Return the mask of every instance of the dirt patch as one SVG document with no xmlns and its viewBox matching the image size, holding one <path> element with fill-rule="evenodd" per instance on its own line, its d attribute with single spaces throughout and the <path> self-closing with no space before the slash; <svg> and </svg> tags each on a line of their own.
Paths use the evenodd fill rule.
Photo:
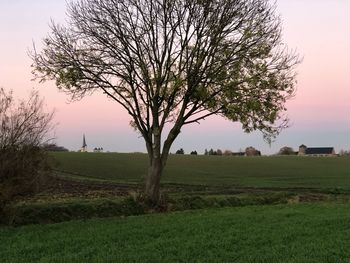
<svg viewBox="0 0 350 263">
<path fill-rule="evenodd" d="M 129 185 L 106 183 L 100 183 L 92 181 L 81 181 L 73 180 L 62 178 L 56 176 L 52 176 L 47 181 L 42 191 L 34 195 L 22 199 L 29 200 L 43 199 L 47 200 L 69 198 L 85 198 L 108 197 L 121 197 L 128 196 L 131 191 L 138 191 L 139 187 L 136 185 Z"/>
<path fill-rule="evenodd" d="M 80 179 L 73 179 L 57 176 L 50 177 L 42 191 L 36 194 L 36 195 L 19 198 L 19 200 L 28 200 L 32 201 L 41 200 L 51 200 L 75 198 L 89 199 L 96 198 L 110 198 L 130 196 L 135 196 L 142 191 L 142 185 L 132 184 L 127 184 L 108 182 L 103 182 L 91 180 Z M 165 184 L 162 185 L 162 195 L 170 195 L 174 194 L 178 195 L 199 196 L 230 195 L 258 195 L 272 193 L 288 193 L 291 197 L 288 201 L 288 203 L 310 202 L 325 201 L 332 199 L 337 195 L 327 193 L 319 191 L 316 189 L 298 189 L 292 188 L 288 189 L 274 188 L 256 188 L 248 187 L 226 186 L 185 185 L 179 184 Z M 345 197 L 349 198 L 350 196 L 348 195 Z"/>
</svg>

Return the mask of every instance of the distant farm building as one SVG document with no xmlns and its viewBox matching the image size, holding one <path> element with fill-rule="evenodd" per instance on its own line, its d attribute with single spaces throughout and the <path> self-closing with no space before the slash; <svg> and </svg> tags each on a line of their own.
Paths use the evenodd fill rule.
<svg viewBox="0 0 350 263">
<path fill-rule="evenodd" d="M 299 148 L 298 156 L 315 156 L 317 157 L 322 156 L 336 156 L 335 152 L 334 147 L 308 147 L 305 145 L 301 145 Z"/>
</svg>

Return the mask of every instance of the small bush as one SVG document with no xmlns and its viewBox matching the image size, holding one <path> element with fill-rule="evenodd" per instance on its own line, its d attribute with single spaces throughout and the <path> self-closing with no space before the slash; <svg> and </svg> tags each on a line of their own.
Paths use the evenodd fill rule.
<svg viewBox="0 0 350 263">
<path fill-rule="evenodd" d="M 18 198 L 33 194 L 37 192 L 45 185 L 45 181 L 50 170 L 50 161 L 46 152 L 37 147 L 24 146 L 24 147 L 11 149 L 12 148 L 0 150 L 0 216 L 0 223 L 11 223 L 14 211 L 11 207 L 13 203 Z"/>
</svg>

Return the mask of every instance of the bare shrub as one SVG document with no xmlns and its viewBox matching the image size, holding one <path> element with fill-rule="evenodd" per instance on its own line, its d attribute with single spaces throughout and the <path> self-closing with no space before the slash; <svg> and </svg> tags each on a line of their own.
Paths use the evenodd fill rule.
<svg viewBox="0 0 350 263">
<path fill-rule="evenodd" d="M 0 221 L 4 222 L 9 220 L 11 213 L 11 206 L 18 197 L 27 195 L 36 192 L 39 188 L 45 176 L 50 170 L 50 164 L 48 154 L 40 147 L 42 143 L 48 140 L 47 136 L 52 128 L 52 124 L 53 112 L 47 113 L 44 110 L 44 102 L 35 91 L 31 92 L 28 100 L 22 100 L 17 103 L 14 101 L 12 92 L 7 92 L 0 87 Z"/>
</svg>

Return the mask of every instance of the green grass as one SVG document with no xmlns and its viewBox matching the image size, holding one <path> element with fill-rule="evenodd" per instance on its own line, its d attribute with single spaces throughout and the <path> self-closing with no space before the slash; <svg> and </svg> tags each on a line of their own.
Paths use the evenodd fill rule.
<svg viewBox="0 0 350 263">
<path fill-rule="evenodd" d="M 334 204 L 316 204 L 264 206 L 202 210 L 121 218 L 97 219 L 85 221 L 76 221 L 50 225 L 37 225 L 15 228 L 5 227 L 0 229 L 0 258 L 2 263 L 9 262 L 350 262 L 350 204 Z"/>
<path fill-rule="evenodd" d="M 41 223 L 43 224 L 60 222 L 79 219 L 84 219 L 102 217 L 120 216 L 137 215 L 144 214 L 144 210 L 143 206 L 130 198 L 117 198 L 115 199 L 99 198 L 97 199 L 84 199 L 62 200 L 42 202 L 24 202 L 17 204 L 14 208 L 14 215 L 11 223 L 15 225 L 36 224 Z"/>
<path fill-rule="evenodd" d="M 167 164 L 162 181 L 164 183 L 213 185 L 229 185 L 247 187 L 305 188 L 338 188 L 350 190 L 350 158 L 342 157 L 296 157 L 260 157 L 250 158 L 246 157 L 171 155 Z M 96 153 L 55 153 L 54 155 L 59 163 L 58 169 L 87 178 L 109 180 L 124 183 L 141 183 L 147 172 L 147 154 Z"/>
</svg>

